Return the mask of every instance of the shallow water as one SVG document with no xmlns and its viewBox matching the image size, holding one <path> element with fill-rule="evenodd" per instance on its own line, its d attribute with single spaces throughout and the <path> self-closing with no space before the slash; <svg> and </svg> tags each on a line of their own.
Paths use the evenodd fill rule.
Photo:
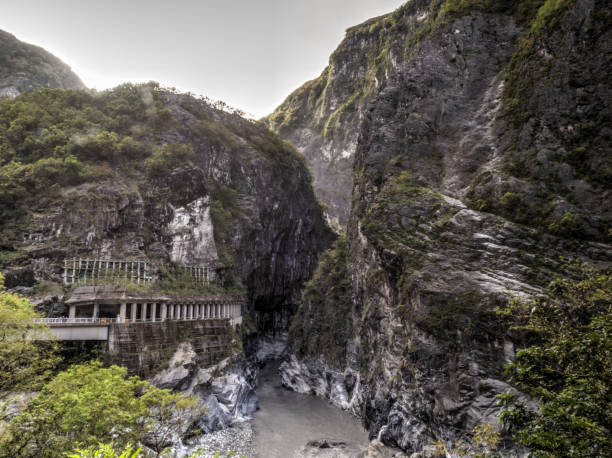
<svg viewBox="0 0 612 458">
<path fill-rule="evenodd" d="M 260 409 L 254 414 L 252 424 L 254 433 L 253 442 L 255 456 L 259 458 L 283 458 L 313 456 L 328 456 L 325 451 L 305 454 L 302 449 L 309 441 L 326 439 L 347 443 L 344 456 L 352 456 L 368 446 L 368 436 L 358 419 L 315 396 L 296 393 L 283 388 L 277 373 L 278 364 L 270 363 L 261 371 L 257 393 Z"/>
</svg>

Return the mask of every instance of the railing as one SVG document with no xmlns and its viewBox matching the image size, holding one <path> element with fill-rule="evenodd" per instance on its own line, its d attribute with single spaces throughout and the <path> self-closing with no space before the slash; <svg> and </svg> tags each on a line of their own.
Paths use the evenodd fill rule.
<svg viewBox="0 0 612 458">
<path fill-rule="evenodd" d="M 34 323 L 41 324 L 65 324 L 69 323 L 96 324 L 98 323 L 103 324 L 108 324 L 118 322 L 118 318 L 74 318 L 63 317 L 59 318 L 38 318 L 33 320 Z"/>
<path fill-rule="evenodd" d="M 141 323 L 150 322 L 173 321 L 192 321 L 199 320 L 230 319 L 239 318 L 241 314 L 233 314 L 229 315 L 214 317 L 209 317 L 199 316 L 190 318 L 186 317 L 167 317 L 163 320 L 157 316 L 155 319 L 131 319 L 127 318 L 123 319 L 119 317 L 115 318 L 70 318 L 66 317 L 56 318 L 41 318 L 33 319 L 34 324 L 45 324 L 49 325 L 58 324 L 100 324 L 123 323 Z"/>
</svg>

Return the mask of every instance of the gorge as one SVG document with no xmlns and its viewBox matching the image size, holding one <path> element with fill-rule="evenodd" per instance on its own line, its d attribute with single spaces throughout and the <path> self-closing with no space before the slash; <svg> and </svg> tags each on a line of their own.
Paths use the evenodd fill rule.
<svg viewBox="0 0 612 458">
<path fill-rule="evenodd" d="M 609 456 L 610 442 L 610 312 L 612 311 L 612 6 L 605 0 L 410 0 L 395 11 L 348 29 L 321 75 L 295 91 L 271 114 L 258 122 L 224 104 L 154 84 L 125 84 L 114 89 L 94 93 L 51 54 L 0 34 L 0 264 L 7 293 L 28 296 L 42 317 L 71 317 L 69 307 L 82 292 L 78 280 L 109 290 L 118 285 L 112 277 L 81 273 L 68 260 L 99 259 L 99 262 L 139 262 L 148 267 L 142 277 L 122 275 L 122 295 L 144 298 L 153 305 L 180 300 L 198 307 L 212 297 L 241 297 L 240 325 L 226 316 L 197 311 L 178 316 L 187 319 L 228 319 L 227 331 L 208 348 L 207 324 L 156 324 L 134 333 L 140 344 L 121 364 L 138 368 L 156 386 L 196 396 L 206 411 L 194 422 L 199 434 L 185 432 L 175 441 L 173 450 L 183 457 L 204 448 L 250 456 Z M 145 307 L 143 319 L 165 321 L 168 312 Z M 135 309 L 118 314 L 136 330 L 139 324 Z M 567 338 L 546 353 L 548 339 Z M 527 366 L 540 386 L 521 371 Z"/>
</svg>

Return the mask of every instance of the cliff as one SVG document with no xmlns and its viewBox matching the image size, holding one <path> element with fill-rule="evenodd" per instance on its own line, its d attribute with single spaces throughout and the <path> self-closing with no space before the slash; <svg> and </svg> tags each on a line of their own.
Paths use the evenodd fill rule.
<svg viewBox="0 0 612 458">
<path fill-rule="evenodd" d="M 311 274 L 318 255 L 332 239 L 311 189 L 311 179 L 300 154 L 260 124 L 245 119 L 222 104 L 167 90 L 153 83 L 142 85 L 126 85 L 94 95 L 80 91 L 44 90 L 0 102 L 0 201 L 2 210 L 0 260 L 7 273 L 7 287 L 28 286 L 27 294 L 42 296 L 59 293 L 64 257 L 143 260 L 149 261 L 155 274 L 172 264 L 222 266 L 224 287 L 246 292 L 251 309 L 260 312 L 260 327 L 283 326 L 304 282 Z M 170 283 L 170 292 L 184 285 Z"/>
<path fill-rule="evenodd" d="M 73 89 L 86 89 L 77 75 L 73 73 L 69 66 L 56 57 L 39 47 L 22 42 L 9 33 L 0 30 L 0 96 L 14 97 L 21 93 L 46 88 Z"/>
<path fill-rule="evenodd" d="M 294 94 L 271 118 L 277 131 L 291 139 L 304 130 L 328 126 L 326 141 L 338 151 L 353 151 L 352 189 L 344 191 L 352 197 L 346 239 L 325 256 L 307 289 L 291 333 L 292 356 L 282 367 L 284 384 L 297 390 L 317 393 L 362 417 L 372 436 L 413 453 L 439 440 L 449 444 L 468 437 L 471 429 L 482 423 L 497 424 L 497 395 L 513 390 L 502 370 L 525 341 L 503 328 L 495 309 L 504 309 L 510 298 L 538 296 L 555 276 L 566 274 L 562 258 L 575 258 L 599 266 L 612 263 L 611 224 L 610 83 L 612 33 L 610 4 L 599 0 L 551 1 L 511 2 L 481 1 L 411 1 L 393 14 L 348 30 L 346 39 L 332 57 L 320 98 L 308 96 L 319 86 L 311 82 Z M 337 87 L 358 89 L 349 96 L 326 99 L 336 88 L 335 78 L 349 78 Z M 311 345 L 304 336 L 317 333 L 320 346 Z M 313 112 L 304 109 L 312 100 L 322 103 Z M 324 117 L 344 106 L 335 118 Z M 378 59 L 363 63 L 368 54 Z M 307 141 L 302 150 L 318 144 Z"/>
</svg>

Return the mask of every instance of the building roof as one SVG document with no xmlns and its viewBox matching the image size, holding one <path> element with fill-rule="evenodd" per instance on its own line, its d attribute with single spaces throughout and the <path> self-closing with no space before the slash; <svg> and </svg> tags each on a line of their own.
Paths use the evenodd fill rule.
<svg viewBox="0 0 612 458">
<path fill-rule="evenodd" d="M 168 294 L 160 292 L 140 291 L 130 291 L 125 286 L 119 285 L 106 285 L 102 286 L 87 286 L 77 287 L 73 292 L 70 298 L 65 302 L 69 305 L 87 304 L 96 303 L 111 303 L 115 304 L 124 302 L 131 303 L 158 302 L 207 302 L 222 303 L 244 301 L 244 296 L 228 295 L 180 295 Z"/>
</svg>

